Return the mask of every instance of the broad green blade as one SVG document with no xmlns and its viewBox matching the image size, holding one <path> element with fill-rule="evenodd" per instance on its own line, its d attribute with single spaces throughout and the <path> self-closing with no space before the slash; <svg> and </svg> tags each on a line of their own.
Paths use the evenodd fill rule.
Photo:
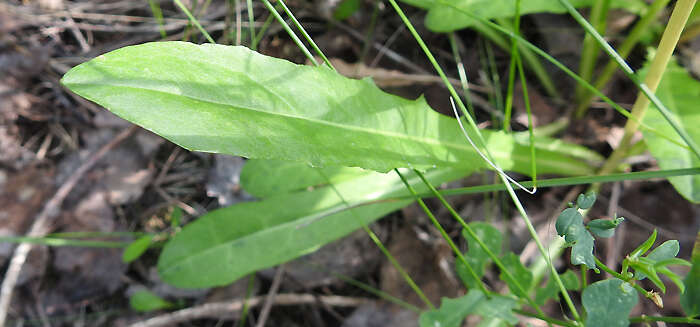
<svg viewBox="0 0 700 327">
<path fill-rule="evenodd" d="M 348 167 L 333 167 L 315 168 L 300 162 L 296 162 L 277 160 L 265 160 L 253 159 L 246 162 L 241 172 L 240 178 L 241 186 L 246 192 L 259 198 L 264 198 L 277 194 L 286 193 L 323 186 L 329 183 L 336 184 L 340 182 L 365 175 L 366 171 L 360 168 Z"/>
<path fill-rule="evenodd" d="M 181 42 L 157 42 L 122 48 L 100 56 L 69 71 L 61 82 L 74 92 L 107 108 L 116 114 L 191 150 L 239 155 L 250 158 L 275 159 L 306 162 L 314 166 L 338 166 L 359 167 L 384 172 L 397 167 L 409 167 L 423 170 L 434 167 L 457 167 L 484 168 L 488 167 L 464 138 L 455 120 L 432 111 L 423 98 L 413 101 L 385 93 L 369 80 L 351 80 L 322 67 L 300 66 L 287 61 L 261 55 L 246 48 L 207 44 L 197 45 Z M 503 169 L 529 173 L 529 148 L 514 141 L 513 136 L 495 132 L 483 131 L 488 147 L 494 158 Z M 537 148 L 538 173 L 577 175 L 592 174 L 594 169 L 584 162 L 550 149 Z"/>
<path fill-rule="evenodd" d="M 257 270 L 273 266 L 314 251 L 323 245 L 350 233 L 356 229 L 412 202 L 408 200 L 366 203 L 376 200 L 409 194 L 398 176 L 392 173 L 386 174 L 366 171 L 363 175 L 340 183 L 333 187 L 323 187 L 307 192 L 288 193 L 270 197 L 262 201 L 242 203 L 210 212 L 186 226 L 167 243 L 159 259 L 158 270 L 163 280 L 178 287 L 189 288 L 200 288 L 226 284 Z M 473 170 L 438 169 L 428 171 L 427 175 L 434 185 L 469 175 Z M 414 176 L 409 182 L 422 191 L 427 188 Z M 353 208 L 348 210 L 343 198 Z M 342 195 L 343 199 L 339 198 L 336 190 Z"/>
<path fill-rule="evenodd" d="M 428 14 L 425 19 L 425 25 L 431 30 L 437 32 L 449 32 L 476 25 L 478 22 L 449 6 L 441 5 L 441 1 L 449 1 L 461 9 L 467 10 L 485 19 L 490 19 L 511 17 L 515 15 L 515 1 L 510 0 L 400 0 L 408 4 L 429 10 Z M 520 11 L 521 15 L 535 13 L 565 13 L 566 9 L 556 1 L 550 0 L 529 0 L 521 2 Z M 621 8 L 636 13 L 643 11 L 647 7 L 642 0 L 611 0 L 611 8 Z M 575 7 L 588 7 L 592 5 L 593 0 L 570 0 Z"/>
<path fill-rule="evenodd" d="M 700 82 L 689 75 L 685 69 L 679 66 L 675 60 L 671 60 L 664 74 L 656 92 L 658 97 L 676 117 L 678 123 L 696 143 L 700 143 L 700 112 L 697 107 L 700 102 Z M 690 150 L 681 147 L 652 133 L 643 131 L 644 139 L 652 155 L 656 158 L 661 169 L 671 169 L 700 167 L 700 161 Z M 668 177 L 671 183 L 682 196 L 695 203 L 700 202 L 700 175 Z M 643 122 L 660 132 L 684 144 L 681 138 L 653 105 L 643 118 Z M 639 73 L 644 74 L 646 69 Z"/>
</svg>

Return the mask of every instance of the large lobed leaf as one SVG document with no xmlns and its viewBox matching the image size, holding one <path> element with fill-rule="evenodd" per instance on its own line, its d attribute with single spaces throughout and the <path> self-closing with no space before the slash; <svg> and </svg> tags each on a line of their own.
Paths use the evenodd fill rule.
<svg viewBox="0 0 700 327">
<path fill-rule="evenodd" d="M 404 2 L 425 9 L 429 10 L 425 20 L 426 27 L 435 32 L 449 32 L 468 27 L 479 23 L 459 10 L 466 11 L 486 19 L 514 17 L 516 11 L 516 0 L 401 0 Z M 543 13 L 565 13 L 566 9 L 556 0 L 521 0 L 520 14 Z M 610 4 L 611 8 L 621 8 L 637 13 L 646 7 L 641 0 L 612 0 Z M 574 7 L 587 7 L 593 4 L 594 0 L 568 0 Z"/>
<path fill-rule="evenodd" d="M 97 57 L 70 70 L 62 79 L 62 83 L 74 92 L 107 108 L 116 114 L 191 150 L 239 155 L 250 158 L 277 159 L 305 162 L 315 166 L 343 166 L 360 167 L 384 172 L 397 167 L 429 168 L 469 166 L 475 168 L 488 167 L 465 140 L 454 119 L 432 111 L 423 98 L 413 101 L 385 93 L 368 80 L 351 80 L 325 68 L 304 66 L 259 54 L 246 48 L 210 44 L 198 45 L 182 42 L 157 42 L 122 48 Z M 489 149 L 502 168 L 525 173 L 529 172 L 530 158 L 527 146 L 514 141 L 513 136 L 495 132 L 483 131 Z M 572 175 L 593 173 L 593 168 L 583 160 L 559 153 L 555 150 L 538 147 L 537 156 L 539 172 Z"/>
<path fill-rule="evenodd" d="M 680 126 L 684 129 L 696 143 L 700 142 L 700 111 L 697 110 L 697 106 L 700 101 L 700 82 L 689 75 L 686 70 L 678 65 L 673 59 L 669 64 L 656 91 L 658 98 L 675 114 Z M 700 167 L 700 160 L 689 150 L 681 147 L 651 132 L 643 131 L 644 139 L 650 152 L 656 158 L 661 169 L 670 169 Z M 682 196 L 695 203 L 700 203 L 700 175 L 669 177 L 669 181 Z M 656 108 L 652 105 L 643 118 L 644 123 L 680 143 L 684 144 L 682 139 Z M 646 68 L 639 73 L 643 76 L 646 72 Z"/>
</svg>

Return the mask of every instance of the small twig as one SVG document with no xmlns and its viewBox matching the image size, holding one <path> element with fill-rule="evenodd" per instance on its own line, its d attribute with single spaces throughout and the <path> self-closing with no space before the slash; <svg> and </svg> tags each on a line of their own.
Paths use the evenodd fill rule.
<svg viewBox="0 0 700 327">
<path fill-rule="evenodd" d="M 258 317 L 258 321 L 255 327 L 264 327 L 270 311 L 272 305 L 275 297 L 279 289 L 284 273 L 284 265 L 280 265 L 275 273 L 271 287 L 266 297 L 265 302 Z"/>
<path fill-rule="evenodd" d="M 267 296 L 263 296 L 246 299 L 241 299 L 228 302 L 223 302 L 209 303 L 194 307 L 184 309 L 152 318 L 130 325 L 130 327 L 147 327 L 172 326 L 179 323 L 196 319 L 211 317 L 218 317 L 241 312 L 245 302 L 249 308 L 258 306 L 267 300 Z M 373 302 L 373 300 L 365 298 L 346 297 L 338 296 L 320 296 L 309 294 L 278 294 L 271 298 L 271 303 L 275 305 L 299 305 L 316 303 L 320 301 L 330 306 L 341 307 L 356 307 L 366 303 Z"/>
<path fill-rule="evenodd" d="M 56 192 L 52 198 L 45 204 L 42 210 L 37 216 L 32 225 L 27 236 L 32 237 L 39 237 L 43 236 L 48 232 L 50 224 L 59 213 L 63 202 L 73 188 L 86 172 L 90 170 L 101 158 L 111 150 L 136 132 L 139 128 L 136 126 L 132 126 L 120 132 L 115 138 L 89 157 L 87 161 L 80 166 L 64 183 Z M 4 326 L 6 319 L 13 291 L 16 284 L 23 265 L 32 246 L 29 242 L 18 245 L 12 257 L 0 290 L 0 327 Z"/>
</svg>

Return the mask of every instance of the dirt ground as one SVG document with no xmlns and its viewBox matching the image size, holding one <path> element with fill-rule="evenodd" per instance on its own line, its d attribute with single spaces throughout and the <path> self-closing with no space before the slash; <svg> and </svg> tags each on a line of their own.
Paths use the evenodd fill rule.
<svg viewBox="0 0 700 327">
<path fill-rule="evenodd" d="M 169 227 L 166 219 L 175 207 L 183 209 L 186 221 L 219 207 L 251 199 L 237 184 L 243 158 L 189 152 L 151 133 L 131 125 L 98 106 L 69 92 L 58 83 L 62 75 L 74 66 L 99 55 L 124 46 L 165 39 L 206 42 L 171 1 L 158 1 L 165 17 L 164 37 L 147 1 L 4 0 L 0 2 L 0 236 L 18 236 L 36 233 L 111 232 L 112 238 L 89 238 L 96 241 L 130 241 L 119 232 L 159 232 Z M 420 301 L 361 230 L 306 257 L 224 287 L 193 291 L 175 289 L 160 281 L 155 270 L 158 248 L 131 264 L 123 264 L 121 248 L 33 245 L 14 288 L 6 326 L 127 326 L 168 312 L 139 313 L 129 307 L 129 295 L 146 288 L 183 308 L 217 302 L 240 303 L 250 288 L 252 297 L 262 299 L 279 280 L 279 294 L 291 294 L 284 305 L 272 306 L 266 326 L 417 326 L 417 315 L 353 286 L 330 272 L 354 278 L 415 305 Z M 342 74 L 354 77 L 372 76 L 382 89 L 411 99 L 423 94 L 434 109 L 449 114 L 448 94 L 411 37 L 389 6 L 364 0 L 359 11 L 343 22 L 333 22 L 330 15 L 337 1 L 289 1 L 290 7 Z M 591 217 L 621 215 L 627 218 L 616 238 L 596 248 L 603 262 L 616 263 L 657 228 L 661 240 L 678 239 L 681 243 L 680 257 L 687 259 L 700 223 L 700 209 L 686 201 L 664 180 L 622 182 L 604 185 Z M 415 204 L 382 219 L 373 226 L 388 247 L 435 304 L 443 297 L 454 297 L 466 292 L 452 269 L 452 252 Z M 475 220 L 490 219 L 507 235 L 511 249 L 525 257 L 536 254 L 523 224 L 502 193 L 449 198 L 465 217 Z M 525 15 L 522 30 L 528 38 L 571 67 L 577 67 L 583 31 L 565 15 Z M 608 155 L 621 134 L 622 118 L 601 103 L 593 103 L 599 108 L 561 133 L 560 137 Z M 485 40 L 470 29 L 456 33 L 464 47 L 463 61 L 472 82 L 478 119 L 487 126 L 492 108 L 488 98 L 493 87 L 482 63 Z M 575 83 L 553 68 L 546 65 L 565 99 L 551 99 L 531 78 L 530 94 L 537 125 L 549 124 L 574 109 L 572 99 Z M 534 196 L 521 195 L 528 211 L 543 236 L 554 234 L 553 222 L 563 205 L 583 188 L 561 187 L 541 190 Z M 195 14 L 219 43 L 235 44 L 236 1 L 197 2 Z M 278 24 L 273 23 L 259 44 L 259 52 L 303 64 L 305 58 Z M 458 77 L 446 36 L 429 32 L 422 25 L 423 11 L 403 5 L 452 78 Z M 200 317 L 195 317 L 179 326 L 234 326 L 241 311 L 218 309 Z M 642 299 L 633 315 L 681 315 L 676 286 L 670 286 L 663 310 Z M 636 94 L 633 84 L 617 76 L 604 92 L 628 108 Z M 679 52 L 680 60 L 698 76 L 700 37 L 685 41 Z M 612 43 L 619 41 L 635 17 L 618 11 L 609 22 Z M 456 241 L 460 228 L 436 201 L 427 200 Z M 503 83 L 507 80 L 508 54 L 493 46 L 496 67 Z M 16 245 L 0 242 L 1 271 L 7 271 Z M 641 154 L 631 166 L 635 172 L 657 168 L 651 155 Z M 526 119 L 523 101 L 516 89 L 515 126 L 522 130 Z M 492 176 L 474 176 L 449 186 L 474 185 L 493 181 Z M 253 326 L 264 310 L 261 305 L 252 307 L 246 323 Z M 255 2 L 256 22 L 262 23 L 268 15 L 261 3 Z M 544 310 L 554 316 L 564 317 L 563 309 L 552 301 Z M 636 69 L 645 57 L 641 46 L 629 58 Z M 498 272 L 493 268 L 486 277 L 498 290 Z M 245 0 L 238 7 L 242 21 L 247 21 Z M 339 305 L 329 305 L 318 299 L 334 297 Z M 523 319 L 523 324 L 541 325 L 540 321 Z M 311 269 L 309 263 L 328 270 Z M 78 180 L 72 178 L 87 167 Z M 376 23 L 370 23 L 376 8 Z"/>
</svg>

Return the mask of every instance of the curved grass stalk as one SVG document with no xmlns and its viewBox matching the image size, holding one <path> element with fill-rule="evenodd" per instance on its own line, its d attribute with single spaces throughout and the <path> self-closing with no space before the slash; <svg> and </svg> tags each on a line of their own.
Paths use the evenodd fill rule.
<svg viewBox="0 0 700 327">
<path fill-rule="evenodd" d="M 596 60 L 599 53 L 599 49 L 595 41 L 590 35 L 586 34 L 583 41 L 583 47 L 579 67 L 579 73 L 582 78 L 588 81 L 592 80 L 593 71 L 595 67 Z M 605 34 L 607 16 L 611 0 L 596 0 L 591 8 L 590 15 L 590 19 L 599 33 Z M 576 93 L 576 99 L 579 100 L 588 95 L 588 92 L 581 86 L 577 84 Z"/>
<path fill-rule="evenodd" d="M 175 4 L 184 12 L 190 21 L 194 24 L 210 43 L 214 44 L 216 43 L 213 39 L 209 34 L 202 26 L 198 21 L 187 8 L 180 0 L 174 0 Z"/>
<path fill-rule="evenodd" d="M 432 222 L 434 226 L 438 229 L 442 236 L 448 243 L 453 252 L 468 271 L 471 276 L 478 282 L 479 289 L 485 294 L 490 297 L 490 292 L 481 279 L 467 262 L 462 253 L 427 206 L 421 198 L 420 198 L 415 190 L 408 182 L 398 169 L 394 169 L 395 172 L 400 178 L 406 187 Z M 423 179 L 424 183 L 432 190 L 433 186 L 427 180 Z M 422 178 L 422 175 L 418 176 Z"/>
<path fill-rule="evenodd" d="M 669 60 L 678 41 L 696 0 L 678 0 L 660 43 L 656 55 L 646 79 L 647 83 L 642 82 L 632 69 L 616 51 L 600 35 L 567 0 L 558 0 L 567 10 L 574 19 L 592 36 L 611 58 L 613 58 L 629 79 L 633 81 L 641 93 L 636 102 L 631 115 L 638 119 L 626 125 L 625 132 L 628 133 L 628 125 L 631 132 L 636 131 L 638 123 L 649 104 L 653 103 L 664 117 L 697 157 L 700 158 L 700 149 L 684 129 L 679 126 L 670 110 L 656 97 L 654 93 Z"/>
<path fill-rule="evenodd" d="M 418 296 L 426 305 L 429 309 L 435 309 L 434 305 L 430 301 L 420 288 L 388 250 L 374 232 L 364 223 L 362 223 L 363 230 L 367 233 L 370 238 L 390 262 Z M 324 178 L 325 178 L 328 184 L 343 203 L 348 210 L 351 206 L 330 180 L 330 178 L 322 171 L 318 169 L 318 173 Z M 361 222 L 352 210 L 351 212 L 354 218 Z"/>
<path fill-rule="evenodd" d="M 457 220 L 463 228 L 471 237 L 475 239 L 478 244 L 487 255 L 501 271 L 515 286 L 520 294 L 523 294 L 527 303 L 536 310 L 539 315 L 545 315 L 531 297 L 524 295 L 528 293 L 503 264 L 501 260 L 492 252 L 468 224 L 460 216 L 437 190 L 425 177 L 420 171 L 414 169 L 414 171 L 430 190 L 432 194 L 440 200 L 440 201 L 448 210 L 455 220 Z M 431 212 L 425 206 L 426 213 Z M 449 240 L 449 236 L 444 235 L 445 238 Z M 411 192 L 416 196 L 415 192 Z"/>
<path fill-rule="evenodd" d="M 297 46 L 304 54 L 315 66 L 319 65 L 317 61 L 299 38 L 291 29 L 281 16 L 277 10 L 273 7 L 269 0 L 262 0 L 263 3 L 268 10 L 277 20 L 280 24 L 285 30 L 292 39 Z"/>
<path fill-rule="evenodd" d="M 510 57 L 509 69 L 508 84 L 505 108 L 503 130 L 505 131 L 509 131 L 512 112 L 513 94 L 514 90 L 516 67 L 516 62 L 519 57 L 518 46 L 518 42 L 514 40 L 511 40 Z M 513 32 L 516 34 L 520 34 L 519 30 L 520 24 L 520 8 L 521 0 L 516 0 L 515 20 L 513 26 Z M 521 74 L 521 82 L 525 79 Z M 528 101 L 526 97 L 524 101 Z"/>
<path fill-rule="evenodd" d="M 464 105 L 457 96 L 456 92 L 452 86 L 448 81 L 446 76 L 438 64 L 418 33 L 398 5 L 395 0 L 389 0 L 390 3 L 414 37 L 442 79 L 453 97 L 457 97 L 460 108 L 479 138 L 479 140 L 482 144 L 486 144 L 474 121 L 468 114 Z M 520 212 L 527 226 L 530 233 L 542 255 L 546 256 L 547 252 L 541 242 L 530 220 L 505 175 L 501 173 L 499 175 L 505 184 L 514 203 Z M 555 268 L 547 257 L 547 263 L 551 270 L 557 284 L 565 300 L 575 319 L 580 321 L 580 317 L 574 305 Z M 487 154 L 490 158 L 489 148 L 485 148 Z"/>
<path fill-rule="evenodd" d="M 248 18 L 251 47 L 252 50 L 257 50 L 257 45 L 255 42 L 255 36 L 254 15 L 254 10 L 252 0 L 246 0 L 247 12 Z"/>
<path fill-rule="evenodd" d="M 635 120 L 641 128 L 655 134 L 660 137 L 683 148 L 690 150 L 688 146 L 680 143 L 658 131 L 648 126 L 632 115 L 623 108 L 613 101 L 599 90 L 553 57 L 542 50 L 530 42 L 509 30 L 460 8 L 451 3 L 444 0 L 437 0 L 441 4 L 450 7 L 459 12 L 495 29 L 511 38 L 515 39 L 520 43 L 554 65 L 577 82 L 581 84 L 596 96 L 600 97 L 602 100 L 611 106 L 622 115 L 629 119 Z"/>
<path fill-rule="evenodd" d="M 296 18 L 286 5 L 283 0 L 278 0 L 278 2 L 282 7 L 285 12 L 290 18 L 294 24 L 297 28 L 302 34 L 307 41 L 312 47 L 315 51 L 324 61 L 331 69 L 335 70 L 335 69 L 330 62 L 303 27 Z"/>
<path fill-rule="evenodd" d="M 656 0 L 648 7 L 647 11 L 634 26 L 631 31 L 627 34 L 625 39 L 617 50 L 619 54 L 623 58 L 627 58 L 631 51 L 637 44 L 641 37 L 662 9 L 664 9 L 670 0 Z M 596 89 L 602 89 L 607 83 L 613 75 L 617 67 L 616 62 L 611 58 L 593 84 Z M 582 118 L 594 98 L 593 93 L 587 92 L 580 98 L 578 106 L 575 112 L 575 118 Z"/>
</svg>

